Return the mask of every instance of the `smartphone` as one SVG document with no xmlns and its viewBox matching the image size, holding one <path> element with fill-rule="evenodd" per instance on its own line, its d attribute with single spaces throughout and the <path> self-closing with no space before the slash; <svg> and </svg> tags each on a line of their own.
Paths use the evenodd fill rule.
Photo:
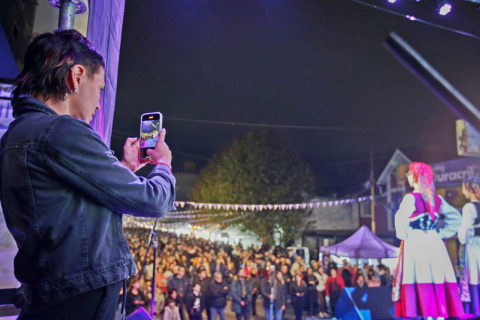
<svg viewBox="0 0 480 320">
<path fill-rule="evenodd" d="M 140 145 L 140 158 L 150 158 L 150 156 L 145 152 L 149 149 L 154 149 L 159 138 L 159 135 L 162 128 L 163 116 L 160 112 L 155 112 L 151 113 L 146 113 L 141 116 L 140 133 L 141 144 Z"/>
</svg>

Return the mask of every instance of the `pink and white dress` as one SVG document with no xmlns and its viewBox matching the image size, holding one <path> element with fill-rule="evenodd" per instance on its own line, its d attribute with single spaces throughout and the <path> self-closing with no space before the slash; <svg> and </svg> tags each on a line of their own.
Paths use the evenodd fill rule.
<svg viewBox="0 0 480 320">
<path fill-rule="evenodd" d="M 469 287 L 469 288 L 462 293 L 468 292 L 465 302 L 466 301 L 470 302 L 465 307 L 470 309 L 469 311 L 475 315 L 480 315 L 480 202 L 476 200 L 468 203 L 463 207 L 462 214 L 462 223 L 458 232 L 458 236 L 459 242 L 465 246 L 465 257 L 460 257 L 460 259 L 464 259 L 464 264 L 465 280 Z"/>
<path fill-rule="evenodd" d="M 401 254 L 397 279 L 399 280 L 399 295 L 396 300 L 396 317 L 456 317 L 461 316 L 464 312 L 454 271 L 445 244 L 442 239 L 450 238 L 455 234 L 460 226 L 462 218 L 459 212 L 445 201 L 441 196 L 435 195 L 435 217 L 433 220 L 420 193 L 410 193 L 405 196 L 395 217 L 396 236 L 403 241 L 403 249 Z M 437 231 L 436 227 L 440 214 L 445 218 L 445 227 Z"/>
</svg>

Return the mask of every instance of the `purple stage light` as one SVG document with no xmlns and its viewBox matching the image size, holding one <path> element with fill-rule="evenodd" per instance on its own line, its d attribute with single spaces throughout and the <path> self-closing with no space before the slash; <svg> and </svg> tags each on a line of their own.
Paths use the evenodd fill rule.
<svg viewBox="0 0 480 320">
<path fill-rule="evenodd" d="M 396 0 L 388 0 L 388 3 L 392 4 L 396 2 Z"/>
<path fill-rule="evenodd" d="M 439 14 L 443 16 L 444 16 L 451 12 L 452 6 L 451 4 L 447 3 L 443 4 L 439 9 Z"/>
<path fill-rule="evenodd" d="M 412 21 L 416 21 L 416 17 L 415 16 L 407 15 L 406 17 L 410 20 Z"/>
</svg>

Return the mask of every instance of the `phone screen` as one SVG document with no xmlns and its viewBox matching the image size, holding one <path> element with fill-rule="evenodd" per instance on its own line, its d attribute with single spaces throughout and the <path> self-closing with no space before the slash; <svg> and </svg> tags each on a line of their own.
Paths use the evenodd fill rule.
<svg viewBox="0 0 480 320">
<path fill-rule="evenodd" d="M 142 115 L 141 122 L 141 128 L 140 137 L 141 141 L 140 150 L 140 155 L 143 159 L 149 157 L 146 152 L 147 149 L 154 149 L 159 138 L 159 134 L 162 128 L 162 115 L 159 113 L 151 113 Z"/>
</svg>

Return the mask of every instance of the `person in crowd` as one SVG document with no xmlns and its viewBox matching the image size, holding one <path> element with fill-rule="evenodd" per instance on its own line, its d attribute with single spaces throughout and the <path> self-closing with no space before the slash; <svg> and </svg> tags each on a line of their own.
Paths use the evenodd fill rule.
<svg viewBox="0 0 480 320">
<path fill-rule="evenodd" d="M 218 272 L 222 273 L 222 277 L 226 272 L 227 270 L 224 259 L 222 258 L 218 258 L 215 260 L 215 264 L 211 266 L 211 272 L 216 273 L 214 272 Z"/>
<path fill-rule="evenodd" d="M 262 278 L 264 279 L 269 277 L 271 271 L 275 271 L 275 266 L 272 266 L 270 260 L 266 260 L 263 268 L 262 269 Z"/>
<path fill-rule="evenodd" d="M 167 303 L 165 308 L 164 309 L 163 320 L 181 320 L 180 314 L 179 312 L 179 308 L 176 304 L 175 300 L 171 299 L 167 299 Z"/>
<path fill-rule="evenodd" d="M 185 320 L 185 311 L 186 295 L 189 290 L 189 282 L 185 275 L 186 268 L 182 265 L 178 267 L 178 273 L 168 279 L 167 288 L 170 291 L 174 289 L 176 290 L 178 296 L 179 308 L 180 317 Z"/>
<path fill-rule="evenodd" d="M 337 270 L 338 269 L 338 265 L 337 264 L 330 255 L 327 260 L 327 271 L 326 269 L 327 274 L 330 274 L 330 270 L 333 269 Z"/>
<path fill-rule="evenodd" d="M 399 258 L 399 265 L 392 294 L 396 305 L 396 317 L 461 317 L 464 312 L 458 289 L 455 273 L 445 245 L 442 239 L 450 238 L 455 235 L 461 224 L 461 214 L 444 200 L 440 195 L 436 194 L 432 169 L 429 165 L 419 162 L 412 162 L 409 167 L 407 175 L 408 182 L 413 189 L 411 193 L 405 195 L 395 216 L 395 226 L 397 238 L 402 240 L 402 251 Z M 436 227 L 442 214 L 444 218 L 445 226 L 437 231 Z"/>
<path fill-rule="evenodd" d="M 259 294 L 261 290 L 261 281 L 257 270 L 254 266 L 251 270 L 251 274 L 252 292 L 252 316 L 257 316 L 256 307 L 256 301 Z"/>
<path fill-rule="evenodd" d="M 385 266 L 384 271 L 385 271 L 381 279 L 382 285 L 389 286 L 391 287 L 393 283 L 393 277 L 391 273 L 390 268 L 386 267 Z"/>
<path fill-rule="evenodd" d="M 237 275 L 238 279 L 233 282 L 231 288 L 232 310 L 236 315 L 237 320 L 241 320 L 243 316 L 243 320 L 250 320 L 252 299 L 252 295 L 253 291 L 251 282 L 246 278 L 245 271 L 244 269 L 240 269 Z"/>
<path fill-rule="evenodd" d="M 289 265 L 287 264 L 283 264 L 285 265 L 281 265 L 281 267 L 279 269 L 283 276 L 284 285 L 286 294 L 286 308 L 283 312 L 283 315 L 284 317 L 288 307 L 288 306 L 291 302 L 291 298 L 289 290 L 290 286 L 292 282 L 292 278 L 289 272 Z"/>
<path fill-rule="evenodd" d="M 269 274 L 267 278 L 263 279 L 261 286 L 261 293 L 264 299 L 263 305 L 265 310 L 265 320 L 281 320 L 284 311 L 286 307 L 286 293 L 285 284 L 283 280 L 283 276 L 281 272 L 275 272 L 274 265 Z"/>
<path fill-rule="evenodd" d="M 328 316 L 327 315 L 327 307 L 325 297 L 326 284 L 328 280 L 328 276 L 325 272 L 323 266 L 319 264 L 317 271 L 314 274 L 318 282 L 316 289 L 318 298 L 319 310 L 319 317 L 323 318 Z"/>
<path fill-rule="evenodd" d="M 192 290 L 188 292 L 186 299 L 186 309 L 188 313 L 190 320 L 202 320 L 202 313 L 205 307 L 205 300 L 201 292 L 201 285 L 197 282 L 192 285 Z"/>
<path fill-rule="evenodd" d="M 292 265 L 290 269 L 290 273 L 292 277 L 294 277 L 296 273 L 300 268 L 302 266 L 306 267 L 306 265 L 303 258 L 302 257 L 298 255 L 296 258 L 296 260 Z"/>
<path fill-rule="evenodd" d="M 285 264 L 280 267 L 280 272 L 282 273 L 284 281 L 287 287 L 291 285 L 289 284 L 293 281 L 292 280 L 291 276 L 289 272 L 289 268 L 288 265 Z"/>
<path fill-rule="evenodd" d="M 313 269 L 310 267 L 308 267 L 305 276 L 305 281 L 307 286 L 306 297 L 305 295 L 306 301 L 307 315 L 311 317 L 317 314 L 318 304 L 318 296 L 316 288 L 317 284 L 318 286 L 318 281 L 316 277 L 315 277 L 313 273 Z"/>
<path fill-rule="evenodd" d="M 343 265 L 344 265 L 341 270 L 341 276 L 343 279 L 346 287 L 352 287 L 353 285 L 353 283 L 352 278 L 353 278 L 352 274 L 352 270 L 349 265 L 347 261 L 348 260 L 343 260 Z"/>
<path fill-rule="evenodd" d="M 179 306 L 181 304 L 179 296 L 176 290 L 175 289 L 171 289 L 173 290 L 168 291 L 168 296 L 167 300 L 170 299 L 174 301 L 175 301 L 176 306 Z"/>
<path fill-rule="evenodd" d="M 381 286 L 381 282 L 380 281 L 377 277 L 375 273 L 374 273 L 372 269 L 368 274 L 367 286 L 370 287 L 379 287 Z"/>
<path fill-rule="evenodd" d="M 462 286 L 462 290 L 464 295 L 470 296 L 470 301 L 467 305 L 469 313 L 480 316 L 480 177 L 474 176 L 469 176 L 463 184 L 462 189 L 464 196 L 469 202 L 465 204 L 462 210 L 462 222 L 458 232 L 458 238 L 463 247 L 464 255 L 459 257 L 464 270 L 463 279 L 468 279 L 467 283 Z"/>
<path fill-rule="evenodd" d="M 201 286 L 201 294 L 205 302 L 205 309 L 207 317 L 207 319 L 210 319 L 210 296 L 209 285 L 211 281 L 211 280 L 207 275 L 206 269 L 202 268 L 200 268 L 197 274 L 197 278 L 193 281 L 197 283 Z"/>
<path fill-rule="evenodd" d="M 122 214 L 159 218 L 174 210 L 175 179 L 171 171 L 171 153 L 165 142 L 166 130 L 162 130 L 155 148 L 148 151 L 153 168 L 147 179 L 137 177 L 134 173 L 148 162 L 139 158 L 140 142 L 135 138 L 128 138 L 124 146 L 124 158 L 120 162 L 89 124 L 100 106 L 100 94 L 105 85 L 105 60 L 89 40 L 76 30 L 59 30 L 35 36 L 25 51 L 22 71 L 15 81 L 12 102 L 14 120 L 0 141 L 0 196 L 7 227 L 12 234 L 19 250 L 15 258 L 15 276 L 22 286 L 26 301 L 19 316 L 20 320 L 64 318 L 75 320 L 114 318 L 119 293 L 127 278 L 136 273 L 135 264 L 121 230 Z"/>
<path fill-rule="evenodd" d="M 146 303 L 146 298 L 144 292 L 140 289 L 142 286 L 142 280 L 139 280 L 138 276 L 135 276 L 131 283 L 130 288 L 127 293 L 126 302 L 126 314 L 128 315 L 134 312 L 137 308 L 141 307 L 145 307 Z"/>
<path fill-rule="evenodd" d="M 332 314 L 334 315 L 336 306 L 340 297 L 341 292 L 345 286 L 343 279 L 338 273 L 337 275 L 337 271 L 334 267 L 330 271 L 330 275 L 327 280 L 326 287 L 326 296 L 329 297 L 330 301 L 330 305 Z"/>
<path fill-rule="evenodd" d="M 209 289 L 210 293 L 209 292 L 210 302 L 210 320 L 217 320 L 217 314 L 220 318 L 220 320 L 225 320 L 226 310 L 227 296 L 230 292 L 230 288 L 227 283 L 223 280 L 223 276 L 221 272 L 217 271 L 214 275 L 214 281 L 210 283 Z"/>
<path fill-rule="evenodd" d="M 251 276 L 252 269 L 255 268 L 255 267 L 251 259 L 247 259 L 249 260 L 246 260 L 245 265 L 245 273 L 247 277 L 248 278 L 252 277 Z"/>
<path fill-rule="evenodd" d="M 174 267 L 175 267 L 173 263 L 168 263 L 168 264 L 165 271 L 164 270 L 164 275 L 167 279 L 167 283 L 168 283 L 168 279 L 174 275 Z"/>
<path fill-rule="evenodd" d="M 305 306 L 305 297 L 307 293 L 307 286 L 300 273 L 295 274 L 295 280 L 291 283 L 290 288 L 290 294 L 292 297 L 292 304 L 294 309 L 295 315 L 295 320 L 302 320 L 303 311 Z"/>
<path fill-rule="evenodd" d="M 228 260 L 231 260 L 227 263 L 227 267 L 224 274 L 224 280 L 228 283 L 226 284 L 231 285 L 234 279 L 235 273 L 235 265 L 231 259 Z"/>
<path fill-rule="evenodd" d="M 212 277 L 211 276 L 210 271 L 210 264 L 208 263 L 208 259 L 204 256 L 203 258 L 199 259 L 199 262 L 197 266 L 198 266 L 198 270 L 205 270 L 206 276 L 208 278 Z"/>
<path fill-rule="evenodd" d="M 368 263 L 364 263 L 363 265 L 363 269 L 362 269 L 364 277 L 366 278 L 364 279 L 368 279 L 368 273 L 370 269 L 370 265 Z"/>
<path fill-rule="evenodd" d="M 157 271 L 155 275 L 155 283 L 156 285 L 164 295 L 167 293 L 168 278 L 166 277 L 164 273 L 164 269 L 162 265 L 160 265 L 157 267 Z"/>
<path fill-rule="evenodd" d="M 358 288 L 365 288 L 367 286 L 366 283 L 365 278 L 363 274 L 363 272 L 359 273 L 361 274 L 358 274 L 355 280 L 355 287 Z"/>
</svg>

